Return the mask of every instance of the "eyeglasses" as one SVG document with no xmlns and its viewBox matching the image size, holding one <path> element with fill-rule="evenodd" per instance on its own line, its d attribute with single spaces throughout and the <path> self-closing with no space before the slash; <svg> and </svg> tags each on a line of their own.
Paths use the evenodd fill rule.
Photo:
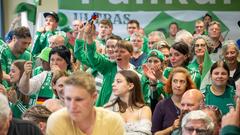
<svg viewBox="0 0 240 135">
<path fill-rule="evenodd" d="M 196 44 L 193 46 L 198 47 L 199 47 L 203 48 L 207 45 L 205 44 Z"/>
<path fill-rule="evenodd" d="M 208 131 L 207 129 L 201 129 L 190 127 L 186 127 L 185 125 L 184 129 L 189 133 L 193 133 L 194 131 L 199 135 L 206 135 Z"/>
</svg>

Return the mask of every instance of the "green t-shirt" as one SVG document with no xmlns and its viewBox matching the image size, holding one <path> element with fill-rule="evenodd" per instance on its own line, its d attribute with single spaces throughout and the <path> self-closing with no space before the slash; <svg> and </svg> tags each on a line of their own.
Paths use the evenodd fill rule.
<svg viewBox="0 0 240 135">
<path fill-rule="evenodd" d="M 225 91 L 222 95 L 218 96 L 214 95 L 210 89 L 211 85 L 207 85 L 205 89 L 203 89 L 203 92 L 205 96 L 205 104 L 208 105 L 214 105 L 218 107 L 221 111 L 224 116 L 228 111 L 229 113 L 229 106 L 227 105 L 234 105 L 235 107 L 234 94 L 235 93 L 233 87 L 229 85 L 227 85 Z"/>
<path fill-rule="evenodd" d="M 3 49 L 1 54 L 0 55 L 2 70 L 6 72 L 8 74 L 9 74 L 11 65 L 15 60 L 21 60 L 19 59 L 26 60 L 31 60 L 32 55 L 31 54 L 30 52 L 26 50 L 25 52 L 17 57 L 14 55 L 13 54 L 9 47 L 7 45 L 7 47 Z M 9 87 L 10 85 L 5 81 L 3 81 L 3 83 L 5 87 Z"/>
</svg>

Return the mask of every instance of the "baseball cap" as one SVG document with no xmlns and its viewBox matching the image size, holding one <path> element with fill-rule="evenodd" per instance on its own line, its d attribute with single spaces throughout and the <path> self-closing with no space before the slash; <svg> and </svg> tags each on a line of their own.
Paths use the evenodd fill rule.
<svg viewBox="0 0 240 135">
<path fill-rule="evenodd" d="M 47 12 L 43 13 L 44 18 L 45 18 L 50 15 L 51 16 L 55 18 L 56 22 L 59 22 L 59 19 L 58 14 L 53 11 L 49 12 Z"/>
<path fill-rule="evenodd" d="M 148 55 L 147 59 L 151 57 L 155 57 L 159 59 L 161 60 L 159 61 L 163 61 L 164 59 L 164 55 L 158 50 L 155 49 L 151 50 L 148 54 Z"/>
</svg>

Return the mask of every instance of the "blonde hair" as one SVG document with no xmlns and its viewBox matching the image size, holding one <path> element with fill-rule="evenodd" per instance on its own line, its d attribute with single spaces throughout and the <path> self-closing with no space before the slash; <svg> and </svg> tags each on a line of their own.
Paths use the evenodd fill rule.
<svg viewBox="0 0 240 135">
<path fill-rule="evenodd" d="M 83 88 L 90 94 L 92 94 L 97 91 L 96 90 L 95 80 L 91 74 L 81 71 L 75 71 L 77 72 L 73 72 L 68 78 L 65 82 L 65 85 L 69 85 L 78 86 Z"/>
</svg>

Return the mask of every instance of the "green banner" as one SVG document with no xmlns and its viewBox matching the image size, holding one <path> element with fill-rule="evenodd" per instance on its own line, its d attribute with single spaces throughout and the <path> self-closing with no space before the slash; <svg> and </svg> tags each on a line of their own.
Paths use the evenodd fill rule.
<svg viewBox="0 0 240 135">
<path fill-rule="evenodd" d="M 61 9 L 74 10 L 88 10 L 90 11 L 94 9 L 94 10 L 103 11 L 118 11 L 116 10 L 125 11 L 153 11 L 174 10 L 198 10 L 202 11 L 206 10 L 207 12 L 210 8 L 213 11 L 240 11 L 240 0 L 58 0 L 59 2 L 59 8 Z"/>
</svg>

